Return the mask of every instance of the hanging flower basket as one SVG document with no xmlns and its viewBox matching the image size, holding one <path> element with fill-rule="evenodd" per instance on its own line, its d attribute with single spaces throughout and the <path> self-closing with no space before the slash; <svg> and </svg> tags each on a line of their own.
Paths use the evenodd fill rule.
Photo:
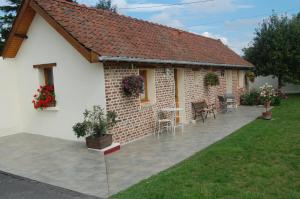
<svg viewBox="0 0 300 199">
<path fill-rule="evenodd" d="M 245 74 L 249 81 L 253 83 L 255 81 L 255 77 L 256 77 L 254 72 L 252 71 L 247 71 L 246 74 Z"/>
<path fill-rule="evenodd" d="M 132 76 L 125 77 L 122 81 L 122 88 L 125 96 L 130 97 L 132 96 L 137 97 L 142 93 L 144 92 L 144 80 L 142 76 L 136 75 L 130 75 Z"/>
<path fill-rule="evenodd" d="M 42 109 L 50 107 L 55 107 L 56 103 L 55 97 L 54 86 L 50 86 L 46 85 L 48 86 L 40 86 L 39 90 L 38 88 L 37 90 L 37 94 L 34 95 L 34 100 L 31 102 L 34 104 L 34 108 L 37 109 Z"/>
<path fill-rule="evenodd" d="M 220 83 L 218 75 L 214 74 L 216 73 L 210 72 L 206 74 L 204 80 L 205 87 L 206 86 L 216 86 L 220 84 Z"/>
</svg>

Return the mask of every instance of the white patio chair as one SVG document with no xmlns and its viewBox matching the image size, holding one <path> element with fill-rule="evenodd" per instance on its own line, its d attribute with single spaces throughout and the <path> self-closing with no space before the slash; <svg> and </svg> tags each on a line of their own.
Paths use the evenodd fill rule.
<svg viewBox="0 0 300 199">
<path fill-rule="evenodd" d="M 227 111 L 230 109 L 234 109 L 236 112 L 237 107 L 237 103 L 234 95 L 232 94 L 226 94 L 226 101 L 227 107 Z"/>
<path fill-rule="evenodd" d="M 172 119 L 171 119 L 164 117 L 164 113 L 158 110 L 154 107 L 153 106 L 154 120 L 154 134 L 157 134 L 159 138 L 159 136 L 163 129 L 166 129 L 168 131 L 172 131 L 173 123 Z"/>
</svg>

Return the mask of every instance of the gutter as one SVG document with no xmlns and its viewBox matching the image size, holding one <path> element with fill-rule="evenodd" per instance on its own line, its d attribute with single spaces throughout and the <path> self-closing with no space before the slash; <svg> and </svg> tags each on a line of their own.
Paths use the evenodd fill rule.
<svg viewBox="0 0 300 199">
<path fill-rule="evenodd" d="M 228 64 L 223 64 L 213 63 L 203 62 L 183 61 L 168 60 L 154 59 L 135 58 L 127 57 L 118 57 L 104 56 L 100 56 L 99 59 L 100 62 L 135 62 L 139 63 L 156 64 L 164 64 L 181 65 L 200 66 L 204 66 L 223 67 L 242 68 L 248 68 L 246 69 L 253 68 L 253 66 L 240 65 Z"/>
</svg>

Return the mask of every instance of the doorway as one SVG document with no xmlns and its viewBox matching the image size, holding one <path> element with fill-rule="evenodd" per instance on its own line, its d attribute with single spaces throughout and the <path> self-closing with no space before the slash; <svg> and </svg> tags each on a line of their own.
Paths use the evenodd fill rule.
<svg viewBox="0 0 300 199">
<path fill-rule="evenodd" d="M 226 85 L 226 94 L 230 94 L 234 93 L 232 92 L 233 88 L 232 90 L 233 86 L 232 75 L 232 70 L 227 70 L 225 71 Z"/>
<path fill-rule="evenodd" d="M 176 108 L 181 108 L 183 111 L 177 111 L 176 114 L 176 121 L 177 123 L 182 122 L 184 122 L 184 71 L 183 69 L 174 69 L 174 74 L 175 92 L 175 102 Z"/>
</svg>

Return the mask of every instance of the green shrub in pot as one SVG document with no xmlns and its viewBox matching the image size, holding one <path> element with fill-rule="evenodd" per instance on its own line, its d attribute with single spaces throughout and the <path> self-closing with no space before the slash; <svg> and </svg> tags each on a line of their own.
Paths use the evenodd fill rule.
<svg viewBox="0 0 300 199">
<path fill-rule="evenodd" d="M 117 116 L 115 112 L 109 112 L 105 114 L 103 109 L 99 106 L 93 106 L 93 110 L 85 110 L 84 114 L 84 121 L 82 122 L 77 123 L 73 126 L 73 130 L 78 138 L 81 137 L 91 136 L 94 137 L 99 137 L 103 136 L 107 134 L 107 130 L 109 127 L 113 127 L 117 122 L 116 120 Z"/>
</svg>

